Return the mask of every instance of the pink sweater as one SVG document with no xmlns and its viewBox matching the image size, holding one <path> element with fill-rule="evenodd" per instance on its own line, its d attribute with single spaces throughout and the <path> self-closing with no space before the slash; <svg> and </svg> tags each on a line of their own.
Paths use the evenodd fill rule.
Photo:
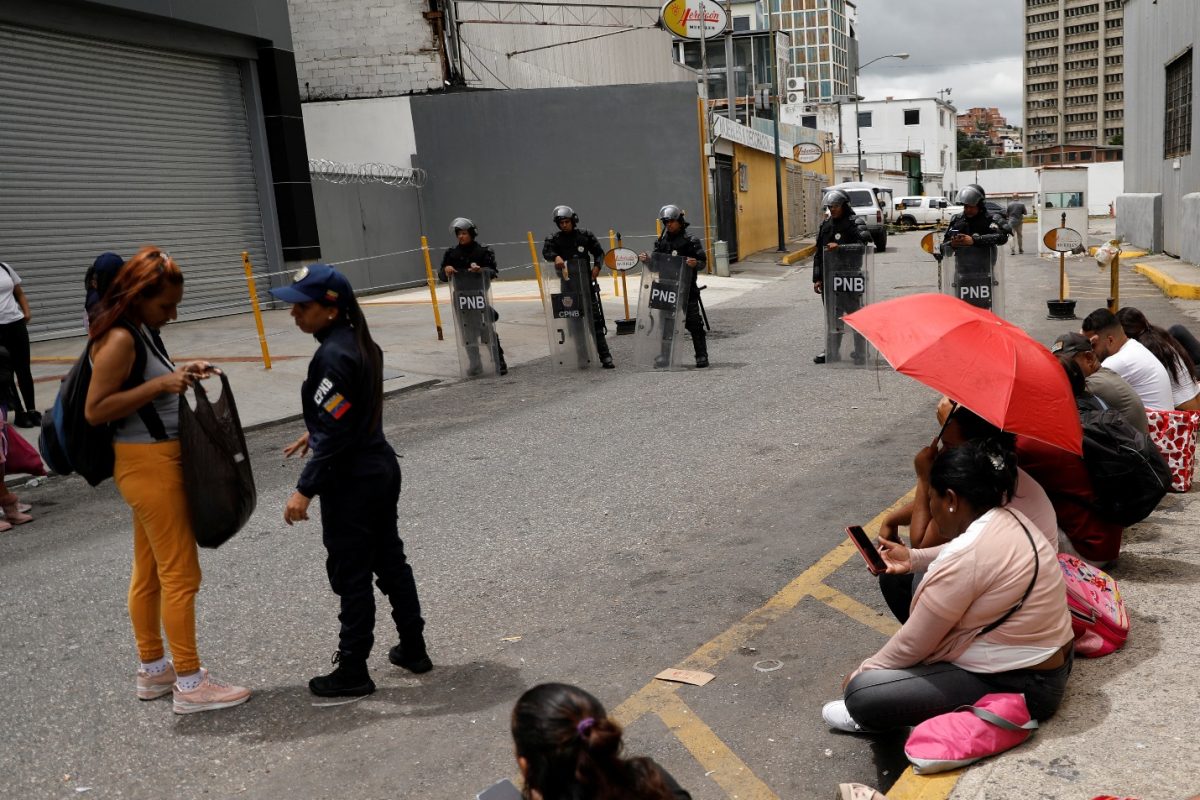
<svg viewBox="0 0 1200 800">
<path fill-rule="evenodd" d="M 1039 568 L 1037 581 L 1024 605 L 1001 625 L 980 638 L 985 641 L 1001 645 L 1058 648 L 1073 639 L 1064 583 L 1054 548 L 1023 513 L 1006 508 L 992 510 L 977 536 L 965 546 L 951 542 L 933 563 L 915 593 L 908 622 L 877 653 L 863 662 L 859 669 L 901 669 L 923 664 L 954 661 L 967 649 L 985 627 L 999 619 L 1021 599 L 1034 574 L 1034 551 L 1020 523 L 1027 525 L 1036 547 Z"/>
</svg>

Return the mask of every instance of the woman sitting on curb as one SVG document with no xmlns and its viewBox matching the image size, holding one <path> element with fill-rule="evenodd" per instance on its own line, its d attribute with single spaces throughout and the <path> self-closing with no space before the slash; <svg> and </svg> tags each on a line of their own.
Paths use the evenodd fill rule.
<svg viewBox="0 0 1200 800">
<path fill-rule="evenodd" d="M 822 716 L 832 729 L 860 733 L 912 726 L 996 692 L 1024 693 L 1031 715 L 1040 720 L 1052 716 L 1062 700 L 1072 664 L 1073 638 L 1063 581 L 1055 550 L 1023 513 L 1004 505 L 1016 486 L 1016 466 L 1010 451 L 984 439 L 938 453 L 924 452 L 921 457 L 931 458 L 929 508 L 942 536 L 950 540 L 935 559 L 913 597 L 909 619 L 882 649 L 862 663 L 844 682 L 844 699 L 826 703 Z M 901 574 L 910 569 L 910 549 L 898 543 L 881 539 L 880 548 L 890 573 Z"/>
</svg>

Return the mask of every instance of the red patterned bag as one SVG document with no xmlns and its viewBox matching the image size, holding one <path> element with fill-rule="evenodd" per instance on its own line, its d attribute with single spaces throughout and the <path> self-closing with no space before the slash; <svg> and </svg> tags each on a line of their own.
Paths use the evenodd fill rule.
<svg viewBox="0 0 1200 800">
<path fill-rule="evenodd" d="M 1146 410 L 1149 423 L 1149 433 L 1170 467 L 1172 476 L 1172 492 L 1187 492 L 1191 488 L 1195 463 L 1195 454 L 1197 427 L 1200 422 L 1200 412 L 1169 410 Z"/>
</svg>

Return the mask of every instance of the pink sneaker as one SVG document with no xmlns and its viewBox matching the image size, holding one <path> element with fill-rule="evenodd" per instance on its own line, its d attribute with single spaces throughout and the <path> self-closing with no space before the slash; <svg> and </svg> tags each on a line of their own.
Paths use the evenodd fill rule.
<svg viewBox="0 0 1200 800">
<path fill-rule="evenodd" d="M 176 674 L 172 663 L 168 662 L 165 670 L 161 673 L 152 675 L 139 667 L 137 671 L 137 695 L 140 700 L 153 700 L 171 693 L 176 679 Z"/>
<path fill-rule="evenodd" d="M 250 690 L 244 687 L 230 686 L 212 678 L 207 669 L 201 668 L 202 677 L 201 684 L 191 691 L 183 691 L 176 682 L 173 688 L 173 709 L 175 714 L 189 714 L 232 707 L 246 702 L 250 696 Z"/>
</svg>

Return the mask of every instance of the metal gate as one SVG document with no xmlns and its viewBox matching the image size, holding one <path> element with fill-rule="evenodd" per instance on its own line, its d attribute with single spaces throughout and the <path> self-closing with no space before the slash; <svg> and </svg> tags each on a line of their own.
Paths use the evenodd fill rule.
<svg viewBox="0 0 1200 800">
<path fill-rule="evenodd" d="M 716 159 L 715 186 L 715 198 L 717 222 L 717 237 L 726 242 L 730 262 L 736 262 L 738 258 L 736 211 L 736 202 L 734 194 L 733 173 L 733 162 L 731 157 L 718 155 Z"/>
<path fill-rule="evenodd" d="M 98 254 L 110 249 L 128 259 L 143 244 L 158 244 L 180 262 L 187 280 L 181 319 L 243 311 L 249 306 L 239 254 L 248 249 L 256 265 L 267 268 L 263 223 L 239 62 L 0 24 L 0 217 L 0 259 L 11 263 L 23 279 L 34 315 L 30 330 L 39 339 L 83 333 L 84 272 Z"/>
<path fill-rule="evenodd" d="M 787 174 L 789 225 L 790 239 L 814 238 L 823 216 L 821 205 L 821 190 L 826 181 L 823 175 L 805 171 L 795 164 L 787 163 Z"/>
</svg>

